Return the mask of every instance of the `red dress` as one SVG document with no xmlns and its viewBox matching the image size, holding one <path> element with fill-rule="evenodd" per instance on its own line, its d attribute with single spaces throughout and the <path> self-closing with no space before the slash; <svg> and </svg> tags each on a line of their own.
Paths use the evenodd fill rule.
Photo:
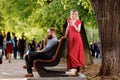
<svg viewBox="0 0 120 80">
<path fill-rule="evenodd" d="M 7 54 L 12 54 L 13 48 L 13 47 L 12 43 L 8 43 L 7 42 L 6 49 Z"/>
<path fill-rule="evenodd" d="M 75 69 L 80 66 L 84 67 L 85 65 L 84 58 L 84 54 L 82 41 L 80 33 L 75 30 L 73 26 L 68 26 L 69 28 L 68 33 L 69 31 L 69 33 L 68 37 L 69 35 L 68 39 L 69 37 L 68 46 L 68 51 L 67 64 L 67 68 L 70 69 Z M 75 23 L 76 26 L 79 27 L 77 26 L 82 23 L 81 22 L 80 20 L 76 20 Z M 70 23 L 70 17 L 68 20 L 68 23 Z"/>
</svg>

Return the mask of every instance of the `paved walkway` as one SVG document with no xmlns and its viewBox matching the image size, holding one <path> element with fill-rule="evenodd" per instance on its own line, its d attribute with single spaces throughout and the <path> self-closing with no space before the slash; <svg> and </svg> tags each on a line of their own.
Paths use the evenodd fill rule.
<svg viewBox="0 0 120 80">
<path fill-rule="evenodd" d="M 3 64 L 0 64 L 0 80 L 87 80 L 84 78 L 79 77 L 81 76 L 77 77 L 57 77 L 47 78 L 43 78 L 39 77 L 38 73 L 36 72 L 34 72 L 34 77 L 32 78 L 25 78 L 23 77 L 26 72 L 26 70 L 24 69 L 22 69 L 22 67 L 24 64 L 25 63 L 24 60 L 20 60 L 18 59 L 16 60 L 12 59 L 12 63 L 8 63 L 8 61 L 4 59 L 3 60 Z M 60 64 L 54 68 L 60 68 L 58 69 L 65 68 L 65 65 L 63 64 Z M 85 77 L 84 74 L 83 77 Z"/>
</svg>

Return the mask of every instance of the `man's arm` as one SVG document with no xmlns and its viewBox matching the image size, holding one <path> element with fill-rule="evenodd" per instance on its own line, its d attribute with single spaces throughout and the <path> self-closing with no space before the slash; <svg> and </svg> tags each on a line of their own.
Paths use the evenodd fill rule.
<svg viewBox="0 0 120 80">
<path fill-rule="evenodd" d="M 43 53 L 49 51 L 52 47 L 58 43 L 58 40 L 56 39 L 52 40 L 49 40 L 46 46 L 46 47 L 41 50 L 35 52 L 42 52 Z"/>
<path fill-rule="evenodd" d="M 45 52 L 49 51 L 52 47 L 53 49 L 53 45 L 54 47 L 58 42 L 57 38 L 55 39 L 49 40 L 45 48 L 44 49 Z"/>
<path fill-rule="evenodd" d="M 44 53 L 46 51 L 43 49 L 41 50 L 35 51 L 37 52 Z"/>
</svg>

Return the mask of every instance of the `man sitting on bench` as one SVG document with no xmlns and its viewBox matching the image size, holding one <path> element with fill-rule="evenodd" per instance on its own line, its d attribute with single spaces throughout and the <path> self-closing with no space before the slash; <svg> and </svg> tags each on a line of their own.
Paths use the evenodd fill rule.
<svg viewBox="0 0 120 80">
<path fill-rule="evenodd" d="M 51 27 L 48 31 L 48 39 L 49 39 L 47 44 L 46 47 L 41 50 L 39 50 L 35 52 L 30 52 L 27 56 L 26 54 L 25 59 L 26 65 L 22 67 L 25 68 L 26 68 L 28 73 L 23 76 L 26 77 L 33 77 L 32 69 L 34 60 L 40 59 L 47 60 L 51 59 L 55 52 L 57 48 L 58 47 L 56 45 L 58 44 L 58 40 L 56 36 L 56 30 L 55 29 Z M 56 48 L 52 48 L 55 47 L 56 47 Z"/>
</svg>

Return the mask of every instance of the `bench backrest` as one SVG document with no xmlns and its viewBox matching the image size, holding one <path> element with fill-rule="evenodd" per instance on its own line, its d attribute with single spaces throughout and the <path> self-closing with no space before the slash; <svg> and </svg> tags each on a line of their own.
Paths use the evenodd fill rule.
<svg viewBox="0 0 120 80">
<path fill-rule="evenodd" d="M 40 62 L 40 65 L 43 66 L 47 67 L 50 66 L 54 66 L 58 64 L 59 63 L 62 56 L 62 54 L 65 48 L 67 42 L 67 38 L 65 37 L 61 37 L 61 38 L 58 45 L 56 50 L 52 58 L 53 59 L 47 60 L 39 60 L 41 59 L 37 60 L 34 60 L 34 66 L 36 69 L 36 63 L 39 62 Z"/>
<path fill-rule="evenodd" d="M 55 53 L 52 58 L 54 61 L 56 59 L 58 62 L 62 56 L 62 54 L 65 48 L 67 42 L 67 38 L 65 37 L 61 37 L 60 41 L 59 42 L 58 46 Z"/>
</svg>

